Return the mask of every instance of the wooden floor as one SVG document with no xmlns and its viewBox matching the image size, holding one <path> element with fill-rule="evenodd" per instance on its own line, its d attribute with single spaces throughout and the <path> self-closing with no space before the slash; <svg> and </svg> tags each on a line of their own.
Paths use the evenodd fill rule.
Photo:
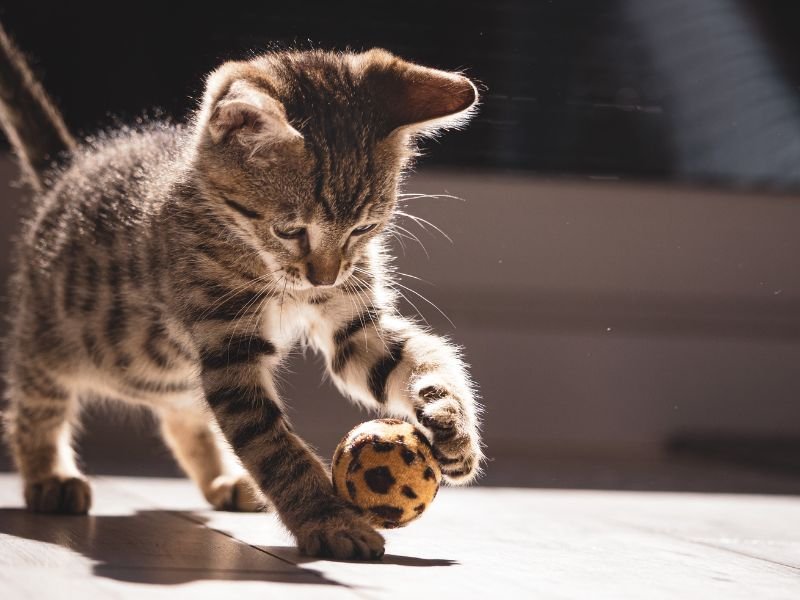
<svg viewBox="0 0 800 600">
<path fill-rule="evenodd" d="M 252 591 L 257 597 L 384 598 L 423 599 L 439 594 L 487 598 L 771 598 L 800 598 L 800 497 L 775 496 L 537 490 L 486 488 L 444 490 L 425 516 L 408 528 L 388 533 L 387 554 L 380 563 L 365 564 L 312 560 L 298 556 L 274 515 L 210 512 L 192 486 L 184 480 L 107 477 L 95 478 L 95 509 L 91 517 L 34 516 L 21 509 L 19 482 L 15 475 L 0 475 L 0 598 L 222 598 L 239 599 Z"/>
</svg>

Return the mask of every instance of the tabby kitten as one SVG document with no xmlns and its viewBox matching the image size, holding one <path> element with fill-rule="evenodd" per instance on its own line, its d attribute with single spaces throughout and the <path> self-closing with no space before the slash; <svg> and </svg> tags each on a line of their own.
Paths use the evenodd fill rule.
<svg viewBox="0 0 800 600">
<path fill-rule="evenodd" d="M 357 511 L 335 496 L 326 468 L 287 422 L 275 375 L 288 352 L 300 342 L 321 352 L 338 389 L 356 401 L 381 412 L 408 416 L 428 433 L 449 483 L 466 483 L 474 477 L 482 459 L 473 386 L 456 347 L 397 313 L 387 263 L 387 233 L 396 206 L 400 176 L 414 154 L 413 138 L 463 123 L 476 103 L 476 88 L 464 76 L 414 65 L 379 49 L 362 53 L 278 52 L 223 65 L 208 77 L 200 109 L 188 125 L 154 124 L 137 131 L 123 130 L 78 146 L 3 32 L 0 77 L 2 104 L 2 121 L 38 194 L 18 245 L 17 270 L 11 285 L 10 336 L 8 340 L 6 434 L 23 479 L 27 507 L 38 512 L 86 513 L 91 503 L 90 485 L 77 466 L 70 443 L 81 400 L 108 397 L 150 407 L 160 416 L 164 438 L 179 462 L 215 508 L 256 510 L 267 498 L 306 555 L 374 559 L 383 555 L 384 540 Z M 47 158 L 60 150 L 68 161 L 60 169 L 46 172 Z"/>
</svg>

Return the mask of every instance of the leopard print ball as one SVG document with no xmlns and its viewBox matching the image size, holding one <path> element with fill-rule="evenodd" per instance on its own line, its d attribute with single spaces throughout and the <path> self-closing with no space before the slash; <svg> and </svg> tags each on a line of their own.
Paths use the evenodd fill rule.
<svg viewBox="0 0 800 600">
<path fill-rule="evenodd" d="M 348 433 L 335 450 L 332 466 L 333 485 L 338 494 L 361 509 L 376 528 L 395 528 L 404 526 L 420 516 L 436 496 L 441 479 L 441 471 L 426 437 L 414 426 L 404 421 L 393 419 L 379 419 L 363 423 Z"/>
</svg>

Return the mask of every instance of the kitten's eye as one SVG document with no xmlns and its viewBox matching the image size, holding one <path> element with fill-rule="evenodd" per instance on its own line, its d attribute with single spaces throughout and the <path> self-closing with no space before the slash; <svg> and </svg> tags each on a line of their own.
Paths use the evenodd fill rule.
<svg viewBox="0 0 800 600">
<path fill-rule="evenodd" d="M 231 208 L 235 210 L 244 216 L 251 219 L 262 219 L 263 217 L 260 213 L 244 206 L 230 199 L 225 199 L 225 203 Z"/>
<path fill-rule="evenodd" d="M 306 227 L 291 227 L 282 229 L 278 227 L 274 227 L 273 230 L 276 235 L 281 238 L 286 239 L 298 239 L 306 235 Z"/>
<path fill-rule="evenodd" d="M 351 233 L 351 235 L 362 235 L 370 231 L 371 231 L 377 227 L 377 223 L 371 223 L 373 224 L 368 224 L 360 226 L 354 229 Z"/>
</svg>

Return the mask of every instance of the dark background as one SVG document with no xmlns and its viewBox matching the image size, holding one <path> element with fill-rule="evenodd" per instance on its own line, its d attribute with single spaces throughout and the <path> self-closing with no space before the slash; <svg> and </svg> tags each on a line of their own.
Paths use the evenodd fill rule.
<svg viewBox="0 0 800 600">
<path fill-rule="evenodd" d="M 629 0 L 536 0 L 466 1 L 454 2 L 253 2 L 207 7 L 200 3 L 166 2 L 111 3 L 9 2 L 0 12 L 0 17 L 23 49 L 27 49 L 73 128 L 86 132 L 159 109 L 178 120 L 186 115 L 202 92 L 203 76 L 225 59 L 240 59 L 268 49 L 292 47 L 360 50 L 380 46 L 423 64 L 449 69 L 463 69 L 483 86 L 483 106 L 477 119 L 465 132 L 442 139 L 428 164 L 524 169 L 534 172 L 667 179 L 679 178 L 689 172 L 696 178 L 717 178 L 713 169 L 688 170 L 676 157 L 676 128 L 689 126 L 675 112 L 675 100 L 690 92 L 666 77 L 652 23 L 674 35 L 669 44 L 707 53 L 715 38 L 729 36 L 727 21 L 734 15 L 748 25 L 739 35 L 754 40 L 797 103 L 800 92 L 800 38 L 797 34 L 800 5 L 790 1 L 640 2 L 635 10 Z M 720 23 L 686 33 L 683 22 L 698 17 L 681 5 L 706 5 Z M 686 79 L 707 77 L 691 57 L 684 66 Z M 791 178 L 777 167 L 758 183 L 781 183 Z M 719 56 L 719 69 L 735 67 L 740 58 Z M 748 183 L 745 174 L 728 171 L 725 180 Z M 764 101 L 747 107 L 756 114 L 763 110 Z M 675 6 L 664 16 L 658 4 Z M 747 50 L 738 40 L 732 40 L 732 47 Z"/>
<path fill-rule="evenodd" d="M 800 40 L 797 2 L 713 0 L 508 1 L 494 2 L 309 2 L 112 4 L 19 2 L 0 7 L 0 20 L 27 53 L 73 129 L 87 134 L 156 113 L 183 120 L 195 106 L 205 74 L 225 59 L 239 59 L 272 47 L 366 48 L 380 46 L 426 65 L 463 70 L 482 86 L 482 107 L 469 127 L 429 143 L 418 173 L 407 182 L 406 191 L 454 195 L 464 199 L 419 199 L 407 208 L 446 229 L 454 244 L 405 222 L 426 245 L 426 253 L 412 241 L 396 248 L 401 269 L 435 284 L 404 280 L 447 312 L 454 326 L 424 301 L 409 294 L 434 328 L 464 345 L 486 405 L 484 430 L 489 460 L 484 483 L 497 485 L 792 492 L 800 491 L 800 234 Z M 90 411 L 81 445 L 89 472 L 176 473 L 151 419 L 106 407 Z M 329 384 L 320 384 L 319 364 L 297 357 L 285 388 L 296 428 L 328 457 L 342 433 L 367 416 L 347 406 Z M 11 160 L 0 160 L 0 276 L 8 276 L 7 250 L 25 194 L 5 185 L 17 176 Z"/>
</svg>

